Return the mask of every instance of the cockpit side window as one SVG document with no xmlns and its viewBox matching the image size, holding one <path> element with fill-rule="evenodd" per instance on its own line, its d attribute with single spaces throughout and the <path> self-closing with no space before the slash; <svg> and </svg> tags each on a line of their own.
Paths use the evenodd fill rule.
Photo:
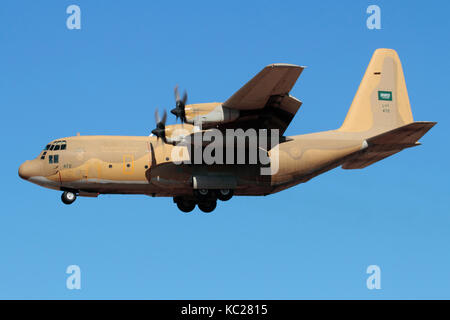
<svg viewBox="0 0 450 320">
<path fill-rule="evenodd" d="M 48 143 L 44 149 L 45 150 L 49 150 L 49 149 L 51 145 L 49 144 Z"/>
<path fill-rule="evenodd" d="M 49 164 L 57 164 L 59 161 L 59 155 L 49 155 Z"/>
</svg>

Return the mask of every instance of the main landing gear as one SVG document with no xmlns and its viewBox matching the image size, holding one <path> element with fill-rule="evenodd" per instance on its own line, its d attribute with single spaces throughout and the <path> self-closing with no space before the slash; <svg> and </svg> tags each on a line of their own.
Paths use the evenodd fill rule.
<svg viewBox="0 0 450 320">
<path fill-rule="evenodd" d="M 181 211 L 186 213 L 190 212 L 195 209 L 196 203 L 194 200 L 183 199 L 183 198 L 178 199 L 174 198 L 175 203 L 176 201 L 177 206 Z"/>
<path fill-rule="evenodd" d="M 64 191 L 61 196 L 61 199 L 64 204 L 69 205 L 73 203 L 76 199 L 77 198 L 76 193 L 69 191 Z"/>
<path fill-rule="evenodd" d="M 229 189 L 212 190 L 208 189 L 198 189 L 194 191 L 194 197 L 174 197 L 174 201 L 179 209 L 183 212 L 189 212 L 193 211 L 196 205 L 197 205 L 200 210 L 206 213 L 210 213 L 216 208 L 217 204 L 217 199 L 223 201 L 227 201 L 231 199 L 233 195 L 233 190 Z"/>
<path fill-rule="evenodd" d="M 202 211 L 206 213 L 210 213 L 211 212 L 215 209 L 217 205 L 217 202 L 214 198 L 214 200 L 199 202 L 198 204 L 198 208 Z"/>
</svg>

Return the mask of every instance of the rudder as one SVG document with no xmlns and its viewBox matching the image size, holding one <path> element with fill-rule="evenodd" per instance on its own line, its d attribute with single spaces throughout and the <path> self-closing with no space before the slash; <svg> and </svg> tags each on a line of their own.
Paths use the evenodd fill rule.
<svg viewBox="0 0 450 320">
<path fill-rule="evenodd" d="M 400 60 L 395 50 L 391 49 L 377 49 L 373 55 L 345 119 L 342 125 L 338 130 L 348 132 L 366 132 L 371 135 L 390 130 L 404 125 L 413 122 L 413 118 L 411 110 L 404 76 Z"/>
</svg>

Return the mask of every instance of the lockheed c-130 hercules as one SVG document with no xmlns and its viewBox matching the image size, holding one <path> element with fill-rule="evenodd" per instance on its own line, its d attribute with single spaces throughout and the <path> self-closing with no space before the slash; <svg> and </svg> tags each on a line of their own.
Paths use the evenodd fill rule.
<svg viewBox="0 0 450 320">
<path fill-rule="evenodd" d="M 215 210 L 217 200 L 228 201 L 232 196 L 269 195 L 307 181 L 320 174 L 339 166 L 345 169 L 357 169 L 364 168 L 404 149 L 421 145 L 417 141 L 437 122 L 414 122 L 401 64 L 396 52 L 391 49 L 376 49 L 344 121 L 339 129 L 287 137 L 283 135 L 302 103 L 288 94 L 304 69 L 300 66 L 288 64 L 273 64 L 266 67 L 223 103 L 186 104 L 187 95 L 180 97 L 176 88 L 176 107 L 170 112 L 181 119 L 181 124 L 166 126 L 166 113 L 160 120 L 157 115 L 157 124 L 152 136 L 76 136 L 58 139 L 48 144 L 36 159 L 24 162 L 19 169 L 20 177 L 41 186 L 62 191 L 62 201 L 66 204 L 72 204 L 78 195 L 95 197 L 101 194 L 137 194 L 171 197 L 182 212 L 191 212 L 197 205 L 204 213 Z M 239 129 L 246 130 L 253 129 L 261 131 L 276 130 L 278 142 L 262 150 L 269 159 L 268 163 L 211 163 L 188 161 L 176 164 L 173 158 L 175 148 L 188 148 L 187 137 L 205 134 L 212 130 L 226 134 L 227 129 Z M 260 174 L 263 168 L 272 169 L 271 174 Z M 188 158 L 193 157 L 192 151 L 183 154 Z M 249 145 L 244 144 L 244 153 L 248 152 Z M 200 148 L 208 148 L 201 140 Z M 183 134 L 177 133 L 178 129 L 183 129 Z"/>
</svg>

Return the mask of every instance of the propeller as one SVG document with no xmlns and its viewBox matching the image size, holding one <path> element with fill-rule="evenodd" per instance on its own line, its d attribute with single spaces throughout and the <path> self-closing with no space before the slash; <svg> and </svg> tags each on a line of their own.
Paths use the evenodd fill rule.
<svg viewBox="0 0 450 320">
<path fill-rule="evenodd" d="M 180 99 L 179 91 L 178 89 L 178 85 L 174 88 L 174 92 L 176 103 L 176 107 L 170 111 L 174 116 L 175 114 L 177 121 L 179 117 L 180 118 L 182 123 L 186 122 L 185 106 L 187 101 L 187 93 L 185 90 L 182 99 Z"/>
<path fill-rule="evenodd" d="M 160 138 L 164 141 L 162 142 L 166 142 L 165 129 L 165 125 L 167 117 L 167 114 L 165 110 L 164 111 L 162 119 L 160 118 L 158 110 L 155 111 L 156 128 L 151 131 L 158 139 Z"/>
</svg>

